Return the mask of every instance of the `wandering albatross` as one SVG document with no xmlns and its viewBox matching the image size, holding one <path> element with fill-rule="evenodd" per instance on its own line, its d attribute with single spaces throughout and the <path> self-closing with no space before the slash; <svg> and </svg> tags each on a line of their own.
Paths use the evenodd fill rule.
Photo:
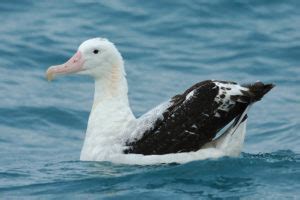
<svg viewBox="0 0 300 200">
<path fill-rule="evenodd" d="M 229 81 L 207 80 L 194 85 L 181 94 L 175 96 L 154 108 L 139 118 L 135 118 L 129 105 L 128 94 L 128 89 L 122 56 L 113 43 L 104 38 L 93 38 L 82 43 L 73 57 L 63 64 L 49 67 L 46 73 L 48 81 L 52 80 L 55 76 L 75 73 L 89 75 L 95 79 L 95 89 L 93 106 L 90 114 L 85 138 L 81 153 L 80 160 L 91 161 L 108 161 L 133 164 L 148 164 L 176 162 L 181 163 L 199 159 L 212 158 L 223 156 L 238 156 L 241 151 L 245 135 L 248 110 L 253 103 L 260 100 L 275 85 L 258 82 L 246 85 L 242 85 Z"/>
</svg>

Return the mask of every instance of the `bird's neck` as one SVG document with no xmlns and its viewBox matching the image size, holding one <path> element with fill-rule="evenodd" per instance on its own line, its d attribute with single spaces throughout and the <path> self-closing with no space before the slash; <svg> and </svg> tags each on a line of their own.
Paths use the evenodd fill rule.
<svg viewBox="0 0 300 200">
<path fill-rule="evenodd" d="M 97 77 L 95 79 L 95 89 L 94 96 L 93 109 L 97 107 L 97 105 L 102 103 L 106 101 L 116 100 L 120 100 L 123 103 L 129 106 L 128 97 L 128 87 L 126 78 L 122 66 L 113 66 L 111 71 L 107 72 L 105 76 Z"/>
<path fill-rule="evenodd" d="M 124 74 L 120 68 L 117 68 L 112 70 L 107 76 L 95 79 L 95 86 L 94 103 L 89 118 L 87 131 L 81 155 L 81 160 L 92 160 L 99 159 L 99 156 L 104 156 L 113 149 L 111 145 L 115 146 L 115 151 L 121 151 L 122 145 L 121 139 L 126 129 L 135 119 L 130 107 L 128 97 L 128 88 L 126 79 Z"/>
</svg>

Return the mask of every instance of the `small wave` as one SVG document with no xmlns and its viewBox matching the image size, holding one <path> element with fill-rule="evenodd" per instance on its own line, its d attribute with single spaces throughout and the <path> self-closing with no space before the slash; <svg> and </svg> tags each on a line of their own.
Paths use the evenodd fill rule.
<svg viewBox="0 0 300 200">
<path fill-rule="evenodd" d="M 45 166 L 48 170 L 52 170 L 56 173 L 47 173 L 48 181 L 20 186 L 10 186 L 0 188 L 2 194 L 15 196 L 19 194 L 31 196 L 48 195 L 54 195 L 58 197 L 64 197 L 87 194 L 104 197 L 108 197 L 112 195 L 115 197 L 124 197 L 140 195 L 150 192 L 157 196 L 166 192 L 170 195 L 175 193 L 179 197 L 184 197 L 193 196 L 199 198 L 213 196 L 217 198 L 224 197 L 229 197 L 248 196 L 264 192 L 260 189 L 267 189 L 269 193 L 279 189 L 283 190 L 288 188 L 293 189 L 299 177 L 299 163 L 300 159 L 299 155 L 289 150 L 282 150 L 277 152 L 262 154 L 250 154 L 244 153 L 240 158 L 232 158 L 226 157 L 215 160 L 209 160 L 195 161 L 184 164 L 165 164 L 149 166 L 114 164 L 107 162 L 92 162 L 66 161 L 57 163 L 49 164 Z M 274 185 L 273 181 L 281 181 L 283 184 Z M 292 185 L 282 185 L 288 182 Z"/>
<path fill-rule="evenodd" d="M 86 127 L 86 122 L 88 117 L 88 113 L 84 111 L 80 111 L 67 108 L 51 107 L 44 107 L 22 106 L 11 108 L 0 108 L 0 114 L 1 112 L 0 118 L 1 124 L 18 128 L 19 127 L 23 129 L 31 129 L 38 128 L 44 126 L 49 126 L 52 124 L 60 125 L 61 126 L 65 126 L 72 129 L 78 129 Z"/>
</svg>

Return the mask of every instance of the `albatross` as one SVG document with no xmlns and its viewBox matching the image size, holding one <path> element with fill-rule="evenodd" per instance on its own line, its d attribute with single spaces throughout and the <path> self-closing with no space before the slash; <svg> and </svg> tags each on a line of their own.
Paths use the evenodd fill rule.
<svg viewBox="0 0 300 200">
<path fill-rule="evenodd" d="M 128 88 L 123 59 L 115 45 L 106 38 L 94 38 L 83 42 L 79 47 L 76 53 L 64 64 L 49 67 L 46 73 L 46 77 L 50 81 L 56 76 L 70 74 L 80 74 L 92 76 L 95 81 L 95 88 L 93 105 L 90 113 L 85 137 L 80 157 L 84 161 L 109 161 L 118 163 L 141 164 L 169 163 L 173 162 L 182 163 L 200 159 L 215 158 L 222 156 L 238 156 L 242 149 L 246 132 L 247 114 L 250 107 L 274 87 L 274 84 L 265 84 L 258 81 L 252 84 L 240 85 L 231 81 L 208 80 L 197 83 L 182 93 L 174 96 L 138 118 L 135 117 L 130 107 L 128 97 Z"/>
</svg>

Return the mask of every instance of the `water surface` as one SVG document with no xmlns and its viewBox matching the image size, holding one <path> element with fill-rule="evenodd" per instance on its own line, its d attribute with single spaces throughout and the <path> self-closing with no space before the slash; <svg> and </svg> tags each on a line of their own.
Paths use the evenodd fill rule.
<svg viewBox="0 0 300 200">
<path fill-rule="evenodd" d="M 300 24 L 299 1 L 269 1 L 265 0 L 253 1 L 206 0 L 200 1 L 103 1 L 99 2 L 79 0 L 73 1 L 39 1 L 25 0 L 21 1 L 3 0 L 0 4 L 0 100 L 0 199 L 26 198 L 31 199 L 175 199 L 206 199 L 223 198 L 268 199 L 299 199 L 300 177 L 299 158 L 300 146 L 299 134 L 300 105 Z M 99 36 L 107 37 L 117 45 L 125 60 L 128 81 L 130 90 L 129 97 L 134 113 L 139 116 L 156 105 L 174 95 L 183 91 L 196 82 L 208 79 L 232 80 L 243 83 L 259 80 L 276 83 L 277 87 L 252 108 L 249 117 L 248 130 L 242 156 L 238 158 L 224 158 L 216 160 L 196 161 L 181 165 L 139 166 L 118 165 L 106 162 L 80 162 L 79 157 L 93 96 L 93 81 L 88 77 L 71 76 L 58 79 L 50 84 L 43 77 L 48 66 L 66 61 L 76 50 L 79 44 L 86 39 Z"/>
</svg>

